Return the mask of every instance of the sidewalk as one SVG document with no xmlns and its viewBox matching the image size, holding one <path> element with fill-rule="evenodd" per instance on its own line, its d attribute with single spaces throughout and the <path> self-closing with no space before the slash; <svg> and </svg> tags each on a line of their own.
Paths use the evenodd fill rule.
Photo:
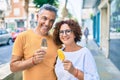
<svg viewBox="0 0 120 80">
<path fill-rule="evenodd" d="M 88 41 L 88 44 L 85 44 L 85 40 L 83 38 L 82 41 L 79 43 L 77 43 L 83 46 L 87 46 L 85 47 L 89 48 L 92 53 L 94 58 L 95 58 L 95 60 L 97 67 L 100 78 L 100 80 L 120 80 L 120 72 L 111 61 L 110 59 L 106 58 L 105 57 L 102 52 L 97 45 L 92 39 Z"/>
<path fill-rule="evenodd" d="M 5 63 L 5 64 L 0 65 L 0 80 L 4 79 L 4 78 L 10 74 L 11 74 L 10 67 L 9 68 L 9 63 Z"/>
</svg>

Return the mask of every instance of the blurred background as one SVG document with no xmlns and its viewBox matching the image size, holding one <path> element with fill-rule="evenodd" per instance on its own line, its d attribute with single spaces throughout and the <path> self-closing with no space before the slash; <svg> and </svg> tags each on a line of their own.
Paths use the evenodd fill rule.
<svg viewBox="0 0 120 80">
<path fill-rule="evenodd" d="M 21 80 L 21 76 L 19 72 L 15 74 L 10 72 L 9 65 L 10 59 L 11 57 L 12 47 L 16 38 L 18 34 L 28 29 L 35 28 L 37 24 L 36 15 L 39 9 L 43 4 L 48 3 L 53 5 L 57 7 L 58 9 L 58 16 L 55 22 L 59 21 L 60 20 L 69 18 L 73 19 L 77 21 L 81 27 L 83 33 L 86 26 L 89 30 L 89 32 L 88 43 L 85 43 L 85 38 L 83 34 L 82 40 L 79 44 L 87 47 L 90 49 L 94 56 L 96 61 L 101 80 L 120 80 L 120 76 L 119 78 L 120 72 L 120 51 L 119 53 L 120 47 L 120 0 L 0 0 L 0 79 L 7 80 Z M 51 32 L 52 34 L 52 29 Z"/>
</svg>

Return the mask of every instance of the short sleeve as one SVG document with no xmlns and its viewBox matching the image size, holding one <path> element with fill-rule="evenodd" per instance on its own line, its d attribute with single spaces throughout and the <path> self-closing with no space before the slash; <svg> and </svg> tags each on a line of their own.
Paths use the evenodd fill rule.
<svg viewBox="0 0 120 80">
<path fill-rule="evenodd" d="M 99 76 L 97 71 L 97 67 L 96 66 L 95 61 L 90 51 L 87 49 L 86 52 L 87 50 L 84 60 L 85 58 L 84 62 L 85 60 L 84 65 L 84 80 L 99 80 Z"/>
<path fill-rule="evenodd" d="M 15 41 L 13 46 L 12 55 L 23 56 L 24 51 L 23 53 L 24 43 L 25 43 L 23 34 L 22 33 L 18 35 Z"/>
</svg>

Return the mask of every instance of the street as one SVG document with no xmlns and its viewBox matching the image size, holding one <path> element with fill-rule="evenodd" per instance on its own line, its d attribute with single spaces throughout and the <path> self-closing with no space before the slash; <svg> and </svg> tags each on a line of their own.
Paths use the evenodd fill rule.
<svg viewBox="0 0 120 80">
<path fill-rule="evenodd" d="M 110 53 L 109 57 L 111 60 L 120 71 L 120 61 L 119 63 L 120 59 L 120 39 L 111 39 L 110 42 Z"/>
<path fill-rule="evenodd" d="M 10 62 L 11 57 L 12 47 L 14 45 L 0 45 L 0 65 L 5 63 Z"/>
</svg>

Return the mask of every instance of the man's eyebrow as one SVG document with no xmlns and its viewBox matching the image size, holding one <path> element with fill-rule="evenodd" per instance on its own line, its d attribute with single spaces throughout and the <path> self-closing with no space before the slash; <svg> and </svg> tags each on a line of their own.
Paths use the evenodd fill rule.
<svg viewBox="0 0 120 80">
<path fill-rule="evenodd" d="M 55 21 L 55 19 L 51 19 L 51 21 Z"/>
</svg>

